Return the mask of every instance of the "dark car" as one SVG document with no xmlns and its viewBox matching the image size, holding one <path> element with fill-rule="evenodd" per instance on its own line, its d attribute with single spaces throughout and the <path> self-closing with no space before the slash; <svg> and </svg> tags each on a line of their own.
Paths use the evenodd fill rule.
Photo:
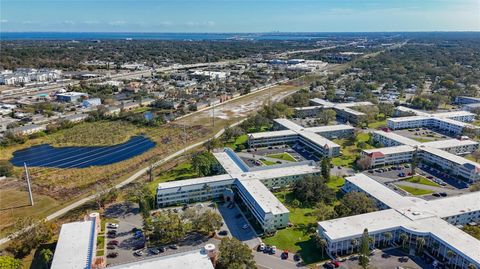
<svg viewBox="0 0 480 269">
<path fill-rule="evenodd" d="M 108 249 L 112 250 L 116 248 L 115 247 L 114 245 L 108 245 L 107 248 Z"/>
<path fill-rule="evenodd" d="M 115 230 L 110 230 L 106 233 L 109 234 L 117 234 L 117 231 Z"/>
<path fill-rule="evenodd" d="M 116 240 L 112 240 L 108 242 L 107 245 L 118 245 L 119 242 Z"/>
<path fill-rule="evenodd" d="M 149 250 L 151 254 L 152 253 L 154 255 L 158 255 L 160 252 L 161 251 L 155 248 L 153 248 Z"/>
<path fill-rule="evenodd" d="M 264 250 L 265 253 L 270 253 L 271 251 L 271 246 L 267 245 Z"/>
<path fill-rule="evenodd" d="M 108 234 L 107 237 L 110 238 L 116 238 L 116 234 Z"/>
<path fill-rule="evenodd" d="M 288 259 L 289 254 L 288 251 L 284 251 L 283 253 L 282 251 L 281 258 L 282 259 Z"/>
<path fill-rule="evenodd" d="M 329 269 L 334 269 L 335 267 L 336 266 L 331 263 L 325 263 L 324 266 L 324 268 Z"/>
<path fill-rule="evenodd" d="M 174 249 L 178 249 L 178 246 L 174 244 L 172 245 L 170 245 L 169 248 Z"/>
<path fill-rule="evenodd" d="M 299 254 L 295 254 L 293 257 L 294 261 L 300 261 L 301 258 Z"/>
<path fill-rule="evenodd" d="M 117 252 L 112 252 L 108 254 L 107 257 L 108 258 L 115 258 L 119 255 L 118 254 Z"/>
<path fill-rule="evenodd" d="M 440 194 L 440 196 L 445 197 L 447 196 L 447 193 L 446 192 L 442 192 L 438 194 Z"/>
<path fill-rule="evenodd" d="M 134 245 L 132 249 L 135 250 L 139 250 L 144 248 L 144 245 L 139 245 L 141 244 L 137 245 Z"/>
<path fill-rule="evenodd" d="M 162 253 L 166 251 L 166 248 L 164 247 L 159 247 L 158 250 Z"/>
<path fill-rule="evenodd" d="M 224 236 L 228 235 L 228 231 L 227 230 L 223 230 L 218 233 L 218 234 L 222 236 Z"/>
</svg>

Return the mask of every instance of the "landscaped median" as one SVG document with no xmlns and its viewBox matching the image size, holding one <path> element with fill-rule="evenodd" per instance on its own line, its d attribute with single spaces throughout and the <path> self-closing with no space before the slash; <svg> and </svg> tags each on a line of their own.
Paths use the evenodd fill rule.
<svg viewBox="0 0 480 269">
<path fill-rule="evenodd" d="M 418 196 L 430 194 L 434 193 L 434 191 L 430 190 L 424 189 L 408 186 L 397 184 L 396 185 L 397 187 L 413 195 Z"/>
<path fill-rule="evenodd" d="M 288 153 L 286 152 L 282 152 L 284 153 L 270 154 L 265 156 L 268 157 L 277 159 L 287 161 L 293 162 L 297 162 L 297 160 L 292 156 Z"/>
<path fill-rule="evenodd" d="M 425 185 L 437 187 L 441 187 L 440 185 L 422 176 L 414 176 L 412 177 L 405 180 L 405 181 L 413 183 Z"/>
</svg>

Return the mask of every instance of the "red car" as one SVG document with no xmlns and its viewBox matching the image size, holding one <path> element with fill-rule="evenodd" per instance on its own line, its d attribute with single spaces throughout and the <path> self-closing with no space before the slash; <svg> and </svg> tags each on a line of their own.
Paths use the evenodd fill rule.
<svg viewBox="0 0 480 269">
<path fill-rule="evenodd" d="M 112 240 L 108 242 L 107 245 L 118 245 L 119 242 L 116 240 Z"/>
<path fill-rule="evenodd" d="M 338 268 L 340 266 L 340 262 L 333 260 L 332 262 L 331 260 L 331 264 L 332 264 L 336 267 L 334 268 Z"/>
</svg>

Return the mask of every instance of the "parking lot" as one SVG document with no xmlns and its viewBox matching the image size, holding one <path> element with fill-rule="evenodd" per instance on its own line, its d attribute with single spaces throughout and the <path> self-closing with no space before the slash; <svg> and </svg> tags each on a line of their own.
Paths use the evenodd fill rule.
<svg viewBox="0 0 480 269">
<path fill-rule="evenodd" d="M 416 176 L 420 176 L 440 186 L 436 186 L 428 185 L 405 181 L 405 179 L 411 177 L 411 170 L 410 165 L 406 164 L 407 165 L 401 165 L 384 168 L 373 169 L 363 172 L 378 181 L 390 187 L 401 194 L 407 194 L 406 192 L 398 188 L 395 184 L 399 183 L 404 186 L 410 186 L 431 191 L 434 193 L 421 196 L 428 200 L 434 199 L 442 197 L 462 194 L 468 191 L 468 186 L 465 182 L 457 180 L 443 173 L 429 167 L 421 165 L 415 169 Z"/>
<path fill-rule="evenodd" d="M 251 167 L 262 165 L 258 160 L 266 161 L 264 160 L 278 164 L 289 163 L 293 161 L 284 160 L 276 158 L 269 157 L 268 155 L 275 154 L 287 153 L 293 157 L 297 162 L 299 162 L 307 160 L 310 154 L 306 152 L 302 152 L 296 149 L 291 148 L 289 145 L 278 145 L 280 146 L 265 147 L 245 150 L 236 154 L 248 165 Z"/>
<path fill-rule="evenodd" d="M 175 250 L 169 246 L 156 246 L 153 249 L 164 247 L 166 251 L 156 254 L 152 251 L 153 247 L 146 249 L 146 242 L 144 236 L 136 236 L 132 230 L 135 228 L 142 229 L 143 223 L 143 219 L 140 213 L 137 205 L 125 203 L 123 204 L 117 204 L 106 209 L 105 216 L 110 219 L 115 219 L 118 223 L 117 233 L 115 238 L 107 238 L 106 243 L 116 240 L 118 243 L 115 249 L 107 249 L 106 256 L 110 253 L 117 253 L 117 257 L 107 257 L 107 265 L 119 264 L 131 262 L 137 260 L 169 255 L 198 249 L 209 243 L 219 246 L 219 239 L 209 237 L 196 233 L 187 234 L 185 238 L 175 244 Z M 135 255 L 134 252 L 137 249 L 142 250 L 143 255 Z M 195 207 L 199 210 L 207 210 L 212 208 L 202 207 Z M 171 208 L 170 211 L 175 209 L 180 213 L 182 208 Z M 221 230 L 226 228 L 225 223 Z"/>
<path fill-rule="evenodd" d="M 229 235 L 234 237 L 246 244 L 252 248 L 256 247 L 260 242 L 255 232 L 251 226 L 238 207 L 234 206 L 230 208 L 228 207 L 230 203 L 218 204 L 218 209 L 224 220 L 225 228 L 229 231 Z M 249 226 L 244 229 L 245 225 Z"/>
<path fill-rule="evenodd" d="M 432 265 L 428 264 L 423 260 L 418 257 L 412 256 L 406 256 L 405 253 L 398 249 L 383 250 L 376 250 L 373 256 L 370 256 L 370 263 L 373 268 L 385 268 L 394 269 L 398 268 L 421 269 L 433 269 Z M 346 261 L 342 262 L 339 268 L 344 269 L 359 269 L 363 268 L 358 264 L 358 259 L 347 259 Z"/>
<path fill-rule="evenodd" d="M 410 129 L 396 130 L 395 133 L 422 142 L 426 142 L 442 140 L 448 139 L 452 138 L 447 134 L 444 134 L 431 129 L 423 128 L 416 128 L 414 129 Z"/>
</svg>

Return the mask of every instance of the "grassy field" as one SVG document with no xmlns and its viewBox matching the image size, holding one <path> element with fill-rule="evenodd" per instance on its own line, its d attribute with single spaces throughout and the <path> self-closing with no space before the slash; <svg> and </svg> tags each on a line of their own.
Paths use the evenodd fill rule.
<svg viewBox="0 0 480 269">
<path fill-rule="evenodd" d="M 276 192 L 275 195 L 290 211 L 290 221 L 295 225 L 278 231 L 274 236 L 263 239 L 263 242 L 270 245 L 275 245 L 277 248 L 291 252 L 300 252 L 302 258 L 306 264 L 310 264 L 324 260 L 328 258 L 322 256 L 320 251 L 316 248 L 315 243 L 311 236 L 309 227 L 312 227 L 316 225 L 316 218 L 312 216 L 313 208 L 306 207 L 294 208 L 291 205 L 291 201 L 295 198 L 293 193 L 289 191 Z"/>
<path fill-rule="evenodd" d="M 409 178 L 405 180 L 405 181 L 409 182 L 414 183 L 425 185 L 433 186 L 437 187 L 441 187 L 440 185 L 424 177 L 420 176 L 416 176 Z"/>
<path fill-rule="evenodd" d="M 190 162 L 184 162 L 182 163 L 177 165 L 171 169 L 167 171 L 162 172 L 159 177 L 155 178 L 152 182 L 148 183 L 149 188 L 152 192 L 154 194 L 159 183 L 177 180 L 181 180 L 186 179 L 198 177 L 198 174 L 193 170 L 192 165 Z"/>
<path fill-rule="evenodd" d="M 232 150 L 236 150 L 239 145 L 246 145 L 248 141 L 248 135 L 244 134 L 236 138 L 225 145 L 226 147 L 230 147 Z"/>
<path fill-rule="evenodd" d="M 374 129 L 378 129 L 384 127 L 388 126 L 387 125 L 387 121 L 385 120 L 381 120 L 383 121 L 372 122 L 374 123 L 369 123 L 368 127 Z"/>
<path fill-rule="evenodd" d="M 274 154 L 265 155 L 268 157 L 283 160 L 292 162 L 296 162 L 297 160 L 292 156 L 288 153 L 286 152 L 282 153 Z"/>
<path fill-rule="evenodd" d="M 349 167 L 353 167 L 356 159 L 359 155 L 362 149 L 358 148 L 358 144 L 361 142 L 367 143 L 369 140 L 369 133 L 359 133 L 356 137 L 354 144 L 349 145 L 347 139 L 338 139 L 332 140 L 341 146 L 342 154 L 338 157 L 332 158 L 331 164 L 337 166 Z M 366 145 L 365 149 L 369 149 L 373 147 L 367 144 Z"/>
<path fill-rule="evenodd" d="M 260 160 L 260 163 L 261 161 L 264 165 L 268 166 L 275 165 L 278 163 L 266 160 Z"/>
<path fill-rule="evenodd" d="M 398 187 L 403 190 L 413 195 L 417 196 L 430 194 L 434 192 L 434 191 L 418 188 L 414 187 L 406 186 L 398 184 L 397 185 Z"/>
<path fill-rule="evenodd" d="M 327 186 L 329 186 L 331 188 L 336 190 L 337 192 L 345 183 L 345 179 L 342 177 L 331 176 L 329 181 L 327 182 Z"/>
<path fill-rule="evenodd" d="M 105 235 L 99 235 L 97 238 L 97 243 L 96 250 L 97 248 L 96 255 L 97 256 L 103 256 L 105 252 Z"/>
</svg>

